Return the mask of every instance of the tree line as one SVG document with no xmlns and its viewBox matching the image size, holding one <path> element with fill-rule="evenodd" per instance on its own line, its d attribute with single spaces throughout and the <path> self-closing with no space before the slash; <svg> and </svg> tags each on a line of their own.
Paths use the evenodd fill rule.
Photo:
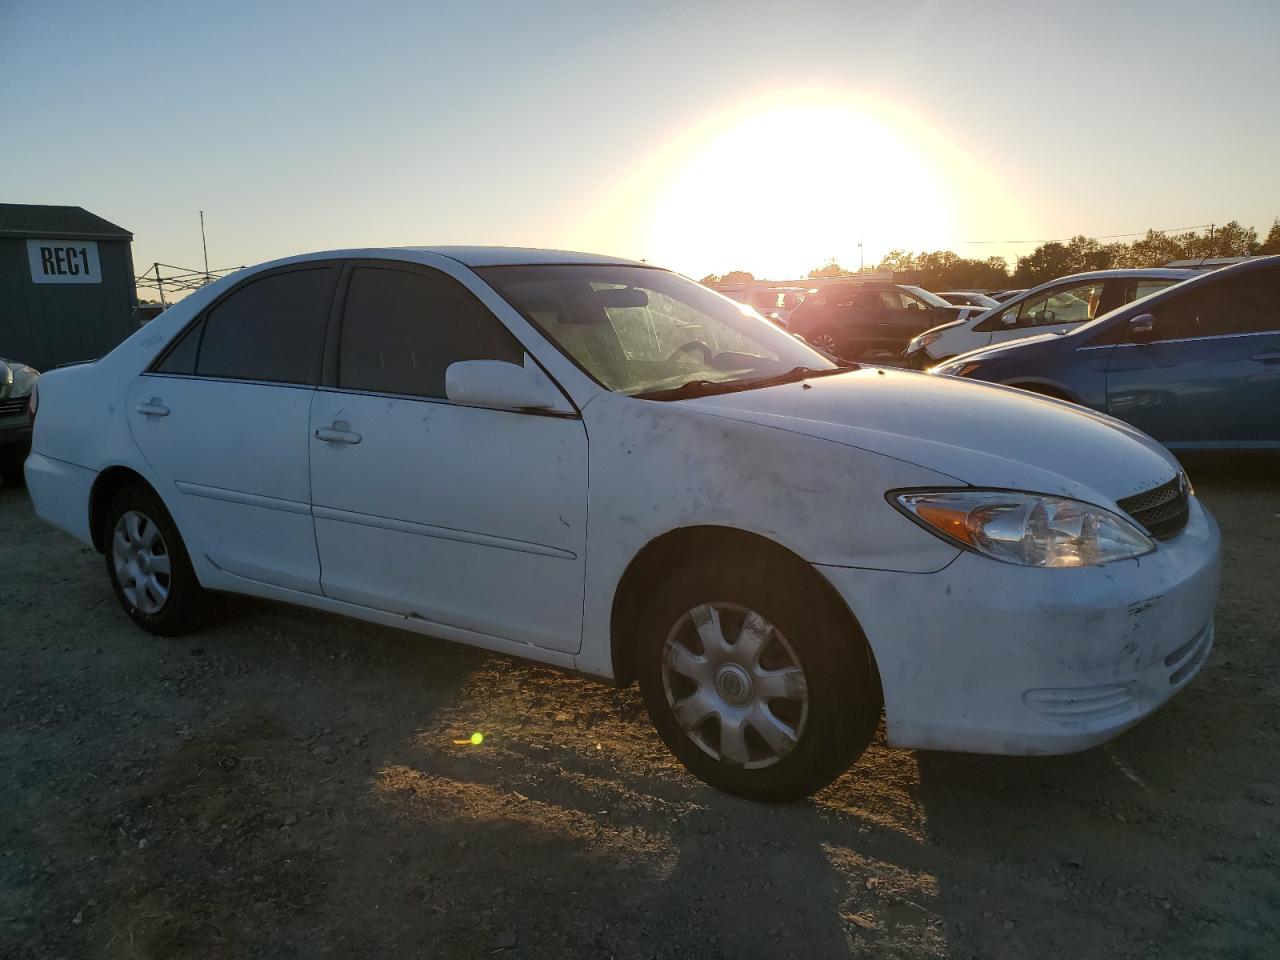
<svg viewBox="0 0 1280 960">
<path fill-rule="evenodd" d="M 951 251 L 915 252 L 899 250 L 889 251 L 876 266 L 863 268 L 863 273 L 889 273 L 932 290 L 1026 288 L 1066 275 L 1091 270 L 1158 266 L 1174 260 L 1180 260 L 1280 253 L 1280 217 L 1260 242 L 1257 230 L 1234 221 L 1205 230 L 1169 233 L 1152 229 L 1134 241 L 1105 243 L 1079 234 L 1066 242 L 1053 241 L 1040 244 L 1029 255 L 1018 257 L 1013 271 L 1005 258 L 996 256 L 983 259 L 963 258 Z M 834 259 L 808 272 L 807 278 L 824 278 L 859 275 L 859 271 L 846 269 Z M 757 280 L 749 271 L 735 270 L 723 275 L 707 275 L 701 282 L 708 285 Z"/>
</svg>

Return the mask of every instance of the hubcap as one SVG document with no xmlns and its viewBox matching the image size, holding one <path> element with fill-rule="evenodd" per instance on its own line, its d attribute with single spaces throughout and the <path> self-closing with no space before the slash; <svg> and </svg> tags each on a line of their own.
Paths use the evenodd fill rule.
<svg viewBox="0 0 1280 960">
<path fill-rule="evenodd" d="M 834 354 L 836 350 L 836 343 L 834 337 L 825 334 L 819 335 L 813 341 L 814 345 L 825 352 Z"/>
<path fill-rule="evenodd" d="M 169 595 L 171 566 L 169 551 L 156 523 L 140 511 L 128 511 L 121 516 L 116 525 L 112 538 L 112 561 L 116 579 L 128 602 L 143 614 L 154 614 L 163 609 Z"/>
<path fill-rule="evenodd" d="M 677 621 L 664 644 L 662 679 L 669 707 L 686 735 L 705 753 L 724 764 L 751 769 L 767 767 L 779 762 L 795 748 L 804 732 L 809 703 L 805 673 L 793 649 L 780 632 L 759 613 L 734 603 L 708 603 L 693 608 Z"/>
</svg>

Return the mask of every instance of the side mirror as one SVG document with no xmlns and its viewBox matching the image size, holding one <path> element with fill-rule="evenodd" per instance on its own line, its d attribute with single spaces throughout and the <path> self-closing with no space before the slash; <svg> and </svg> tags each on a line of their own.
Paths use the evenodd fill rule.
<svg viewBox="0 0 1280 960">
<path fill-rule="evenodd" d="M 1010 311 L 1003 314 L 1001 319 L 1003 324 L 1007 326 L 1014 326 L 1017 322 L 1017 315 L 1015 311 Z"/>
<path fill-rule="evenodd" d="M 446 368 L 445 379 L 446 396 L 449 400 L 459 404 L 503 410 L 543 410 L 561 412 L 570 412 L 564 400 L 536 367 L 532 369 L 507 362 L 490 360 L 455 361 Z"/>
<path fill-rule="evenodd" d="M 1044 325 L 1053 324 L 1056 320 L 1056 313 L 1052 310 L 1046 309 L 1041 311 L 1041 312 L 1037 319 L 1037 323 Z"/>
<path fill-rule="evenodd" d="M 1136 341 L 1148 339 L 1154 333 L 1154 315 L 1150 313 L 1145 313 L 1130 318 L 1129 323 L 1129 327 L 1132 338 Z"/>
</svg>

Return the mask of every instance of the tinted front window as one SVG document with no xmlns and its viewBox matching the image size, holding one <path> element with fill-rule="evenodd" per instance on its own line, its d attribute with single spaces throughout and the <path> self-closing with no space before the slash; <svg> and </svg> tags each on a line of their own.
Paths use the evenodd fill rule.
<svg viewBox="0 0 1280 960">
<path fill-rule="evenodd" d="M 1154 309 L 1154 339 L 1165 340 L 1277 331 L 1280 327 L 1280 268 L 1254 270 L 1214 282 L 1197 285 L 1181 295 L 1173 295 Z"/>
<path fill-rule="evenodd" d="M 273 274 L 241 285 L 207 314 L 195 369 L 200 376 L 298 384 L 318 384 L 326 323 L 337 273 L 334 265 Z"/>
<path fill-rule="evenodd" d="M 410 271 L 369 267 L 353 270 L 345 302 L 338 371 L 339 386 L 373 392 L 445 398 L 445 370 L 456 361 L 486 359 L 522 363 L 524 351 L 509 332 L 478 303 L 445 279 Z"/>
</svg>

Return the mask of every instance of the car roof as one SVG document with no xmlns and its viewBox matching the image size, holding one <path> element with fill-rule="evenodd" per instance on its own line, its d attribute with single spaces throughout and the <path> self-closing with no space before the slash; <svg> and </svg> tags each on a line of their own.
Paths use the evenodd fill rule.
<svg viewBox="0 0 1280 960">
<path fill-rule="evenodd" d="M 373 257 L 415 260 L 416 253 L 446 257 L 469 267 L 548 264 L 561 265 L 595 264 L 638 266 L 652 266 L 641 262 L 618 257 L 587 253 L 549 249 L 499 246 L 466 246 L 445 245 L 431 246 L 371 247 L 325 250 L 296 255 L 271 262 L 276 265 L 320 259 Z"/>
<path fill-rule="evenodd" d="M 435 254 L 451 258 L 469 267 L 480 267 L 504 265 L 560 264 L 601 264 L 649 266 L 641 262 L 623 258 L 605 255 L 553 249 L 495 246 L 431 246 L 399 248 Z"/>
<path fill-rule="evenodd" d="M 1089 271 L 1058 277 L 1040 284 L 1036 288 L 1066 280 L 1114 279 L 1135 278 L 1168 278 L 1172 279 L 1187 278 L 1197 275 L 1201 272 L 1189 269 L 1154 267 L 1152 268 L 1132 268 Z"/>
</svg>

